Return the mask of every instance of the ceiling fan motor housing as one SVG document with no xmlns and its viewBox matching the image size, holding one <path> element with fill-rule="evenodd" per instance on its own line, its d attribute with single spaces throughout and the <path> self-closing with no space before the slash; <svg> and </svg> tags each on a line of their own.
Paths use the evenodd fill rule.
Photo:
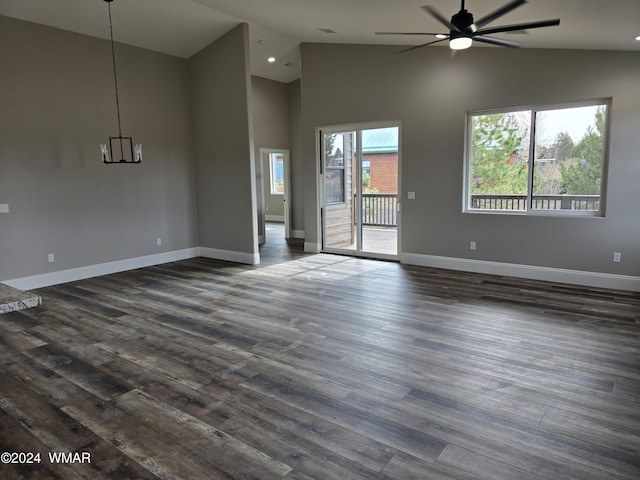
<svg viewBox="0 0 640 480">
<path fill-rule="evenodd" d="M 462 9 L 451 18 L 451 24 L 455 26 L 458 30 L 458 33 L 454 30 L 450 31 L 451 38 L 459 36 L 462 34 L 469 34 L 474 33 L 476 29 L 474 23 L 474 18 L 472 14 L 468 11 L 466 9 Z"/>
</svg>

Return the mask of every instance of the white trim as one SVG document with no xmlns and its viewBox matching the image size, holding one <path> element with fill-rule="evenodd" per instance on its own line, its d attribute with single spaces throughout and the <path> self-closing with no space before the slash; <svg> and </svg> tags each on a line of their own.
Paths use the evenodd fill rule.
<svg viewBox="0 0 640 480">
<path fill-rule="evenodd" d="M 8 280 L 1 282 L 7 285 L 22 290 L 30 290 L 116 273 L 198 257 L 202 257 L 228 261 L 245 264 L 256 265 L 260 263 L 260 255 L 247 253 L 201 247 L 195 247 L 186 249 L 132 258 L 52 272 Z"/>
<path fill-rule="evenodd" d="M 402 181 L 402 161 L 403 151 L 402 147 L 403 125 L 402 120 L 383 120 L 336 125 L 316 127 L 315 131 L 316 137 L 316 182 L 316 200 L 317 211 L 316 226 L 319 240 L 318 251 L 308 250 L 305 242 L 305 252 L 317 253 L 323 251 L 330 253 L 340 252 L 336 248 L 327 247 L 325 223 L 326 205 L 324 178 L 325 173 L 324 158 L 324 136 L 327 134 L 347 132 L 351 131 L 356 132 L 356 143 L 362 144 L 362 131 L 383 128 L 398 128 L 398 147 L 397 180 L 398 202 L 400 206 L 403 198 Z M 378 254 L 362 251 L 361 241 L 358 237 L 356 249 L 344 253 L 354 256 L 364 256 L 378 258 L 396 261 L 400 260 L 401 232 L 401 215 L 397 215 L 397 248 L 398 254 L 394 255 Z M 361 163 L 363 154 L 359 151 L 354 155 L 354 162 Z M 360 208 L 357 204 L 355 215 L 356 219 L 362 219 Z M 361 177 L 356 179 L 358 192 L 362 191 Z"/>
<path fill-rule="evenodd" d="M 640 292 L 640 277 L 525 265 L 409 253 L 401 253 L 401 263 L 405 264 L 454 270 L 531 279 L 622 290 Z M 128 259 L 8 280 L 1 283 L 22 290 L 31 290 L 64 283 L 182 260 L 200 256 L 202 257 L 253 265 L 260 264 L 260 255 L 202 247 L 198 247 Z M 318 243 L 304 242 L 304 251 L 308 253 L 320 253 L 320 247 Z M 304 231 L 293 231 L 302 234 L 300 238 L 304 238 Z"/>
<path fill-rule="evenodd" d="M 291 229 L 290 232 L 289 236 L 285 236 L 285 238 L 304 239 L 305 237 L 305 231 L 303 230 L 299 230 Z M 262 245 L 263 243 L 264 245 L 265 241 L 263 238 Z"/>
<path fill-rule="evenodd" d="M 321 245 L 318 243 L 306 242 L 305 240 L 304 247 L 304 252 L 307 253 L 320 253 L 321 251 Z"/>
<path fill-rule="evenodd" d="M 260 256 L 258 252 L 253 254 L 249 253 L 225 250 L 203 247 L 198 247 L 198 256 L 212 259 L 228 261 L 232 262 L 252 265 L 256 265 L 260 264 Z"/>
<path fill-rule="evenodd" d="M 194 248 L 180 250 L 109 262 L 64 270 L 4 281 L 3 283 L 12 287 L 24 290 L 30 290 L 90 278 L 146 267 L 192 258 L 198 256 L 198 250 Z"/>
<path fill-rule="evenodd" d="M 285 231 L 285 238 L 289 238 L 290 232 L 291 204 L 290 197 L 291 199 L 290 156 L 290 150 L 284 149 L 260 148 L 260 170 L 265 179 L 269 178 L 266 186 L 263 180 L 262 197 L 262 205 L 266 207 L 266 195 L 279 195 L 271 193 L 271 169 L 270 154 L 274 153 L 283 155 L 284 174 L 284 190 L 283 194 L 284 212 L 283 216 L 272 216 L 264 214 L 264 221 L 276 221 L 284 223 Z M 269 166 L 269 173 L 268 177 L 264 173 L 264 167 L 265 161 Z"/>
<path fill-rule="evenodd" d="M 610 97 L 570 102 L 509 107 L 485 110 L 467 111 L 466 116 L 466 122 L 463 179 L 463 213 L 483 213 L 499 215 L 508 215 L 513 214 L 527 216 L 574 217 L 601 218 L 605 216 L 607 194 L 606 189 L 608 169 L 611 131 L 611 118 L 612 100 Z M 603 151 L 601 160 L 600 209 L 596 211 L 552 210 L 531 209 L 532 202 L 534 178 L 536 134 L 535 126 L 539 112 L 546 112 L 585 107 L 601 107 L 606 106 L 605 119 L 605 131 L 603 137 Z M 530 115 L 528 169 L 527 182 L 526 205 L 524 210 L 505 210 L 477 209 L 471 208 L 471 157 L 473 134 L 473 117 L 501 113 L 507 114 L 515 112 L 526 112 Z"/>
<path fill-rule="evenodd" d="M 409 253 L 401 253 L 401 263 L 413 265 L 488 274 L 506 276 L 587 286 L 640 292 L 640 277 L 565 269 L 486 261 Z"/>
</svg>

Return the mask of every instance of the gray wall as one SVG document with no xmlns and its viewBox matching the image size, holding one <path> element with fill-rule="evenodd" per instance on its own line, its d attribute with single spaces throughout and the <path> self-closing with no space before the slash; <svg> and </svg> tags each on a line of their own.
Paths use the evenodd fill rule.
<svg viewBox="0 0 640 480">
<path fill-rule="evenodd" d="M 0 202 L 10 204 L 10 214 L 0 214 L 0 281 L 200 246 L 257 256 L 255 173 L 254 119 L 258 138 L 276 138 L 291 150 L 292 230 L 305 231 L 307 242 L 319 244 L 315 126 L 384 120 L 402 120 L 403 192 L 416 191 L 416 201 L 403 200 L 402 252 L 408 253 L 640 276 L 640 203 L 636 179 L 640 178 L 640 95 L 636 94 L 640 76 L 640 53 L 624 52 L 476 48 L 451 60 L 447 48 L 427 48 L 405 55 L 391 55 L 397 47 L 317 44 L 302 46 L 302 79 L 285 86 L 257 80 L 261 108 L 276 100 L 278 118 L 289 118 L 289 135 L 281 125 L 272 132 L 252 105 L 251 80 L 248 70 L 248 26 L 241 25 L 187 61 L 133 47 L 116 45 L 124 132 L 145 146 L 141 165 L 102 165 L 98 146 L 117 133 L 109 42 L 0 16 Z M 605 218 L 561 218 L 462 214 L 465 111 L 599 98 L 613 98 L 607 213 Z M 622 264 L 611 263 L 612 251 L 622 252 Z M 476 241 L 479 249 L 472 254 L 467 247 L 470 240 Z M 55 263 L 47 263 L 47 253 L 55 253 Z"/>
<path fill-rule="evenodd" d="M 139 165 L 103 165 L 99 145 L 118 133 L 110 47 L 109 42 L 0 16 L 0 203 L 10 204 L 10 214 L 0 214 L 0 281 L 60 270 L 198 246 L 191 147 L 191 130 L 187 62 L 180 59 L 129 46 L 116 45 L 123 133 L 143 145 L 143 163 Z M 47 253 L 55 253 L 55 263 L 47 263 Z M 155 245 L 157 237 L 162 237 L 162 246 Z"/>
<path fill-rule="evenodd" d="M 290 83 L 289 98 L 291 125 L 290 179 L 291 187 L 290 197 L 291 217 L 291 230 L 300 232 L 301 236 L 305 238 L 305 192 L 304 159 L 303 151 L 302 116 L 301 81 L 297 80 Z"/>
<path fill-rule="evenodd" d="M 249 37 L 247 24 L 241 24 L 224 36 L 189 59 L 193 118 L 198 209 L 199 246 L 219 250 L 245 253 L 255 257 L 258 253 L 253 134 L 249 61 Z"/>
<path fill-rule="evenodd" d="M 290 88 L 288 84 L 254 76 L 252 80 L 252 88 L 254 139 L 256 166 L 259 229 L 260 235 L 264 235 L 264 214 L 284 216 L 284 209 L 281 195 L 270 195 L 268 161 L 266 165 L 260 155 L 260 148 L 287 150 L 291 150 L 291 124 L 289 102 Z"/>
<path fill-rule="evenodd" d="M 305 223 L 304 218 L 304 195 L 305 189 L 303 173 L 301 123 L 302 108 L 301 101 L 301 81 L 297 80 L 288 84 L 277 82 L 259 77 L 252 77 L 253 97 L 254 141 L 256 152 L 256 159 L 259 159 L 259 148 L 282 148 L 290 151 L 290 207 L 291 211 L 290 224 L 292 234 L 304 236 Z M 266 171 L 257 172 L 258 182 L 258 216 L 265 212 L 262 200 L 262 183 L 265 179 Z M 261 234 L 265 231 L 261 225 Z"/>
<path fill-rule="evenodd" d="M 395 119 L 402 121 L 402 252 L 408 253 L 637 276 L 640 272 L 640 162 L 638 157 L 640 150 L 640 52 L 626 52 L 475 48 L 451 59 L 448 49 L 435 47 L 400 55 L 391 55 L 399 47 L 323 44 L 304 44 L 302 48 L 302 128 L 306 241 L 319 244 L 315 126 Z M 606 218 L 557 218 L 509 215 L 462 214 L 465 112 L 472 110 L 574 101 L 612 96 L 612 119 Z M 611 263 L 613 251 L 622 252 L 622 264 Z M 406 201 L 406 191 L 416 191 L 416 200 Z M 468 250 L 471 239 L 477 242 L 477 252 Z"/>
</svg>

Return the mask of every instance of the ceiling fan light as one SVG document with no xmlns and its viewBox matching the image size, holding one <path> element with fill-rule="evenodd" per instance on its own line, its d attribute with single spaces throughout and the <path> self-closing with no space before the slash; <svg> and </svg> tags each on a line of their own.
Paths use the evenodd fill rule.
<svg viewBox="0 0 640 480">
<path fill-rule="evenodd" d="M 450 49 L 455 50 L 461 50 L 468 49 L 472 44 L 472 37 L 460 36 L 455 38 L 450 39 L 449 43 Z"/>
</svg>

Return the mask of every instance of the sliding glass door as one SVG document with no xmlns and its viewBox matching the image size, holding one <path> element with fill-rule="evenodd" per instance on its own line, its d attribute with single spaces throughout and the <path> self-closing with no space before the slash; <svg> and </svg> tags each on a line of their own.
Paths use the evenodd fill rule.
<svg viewBox="0 0 640 480">
<path fill-rule="evenodd" d="M 323 241 L 323 251 L 391 259 L 398 259 L 399 181 L 400 158 L 399 143 L 399 125 L 392 125 L 366 128 L 355 125 L 348 128 L 326 128 L 321 130 L 322 191 L 323 197 L 321 209 Z"/>
</svg>

